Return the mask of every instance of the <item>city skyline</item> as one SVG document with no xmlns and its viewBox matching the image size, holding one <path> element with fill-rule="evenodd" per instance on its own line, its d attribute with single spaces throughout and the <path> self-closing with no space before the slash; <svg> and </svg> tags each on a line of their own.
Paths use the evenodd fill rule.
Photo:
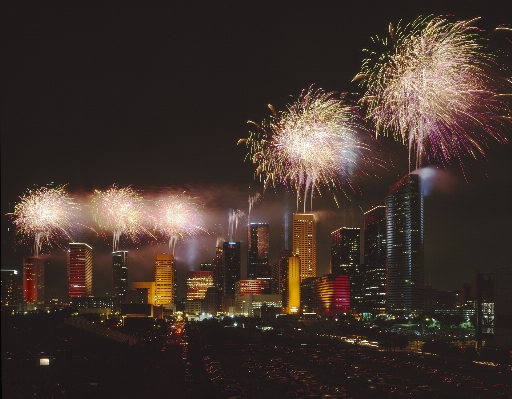
<svg viewBox="0 0 512 399">
<path fill-rule="evenodd" d="M 236 141 L 248 135 L 247 119 L 260 121 L 268 117 L 268 102 L 278 110 L 298 98 L 301 91 L 313 84 L 326 90 L 362 92 L 352 81 L 363 58 L 362 49 L 369 46 L 373 35 L 385 35 L 389 22 L 410 22 L 419 15 L 451 14 L 460 19 L 482 17 L 476 25 L 488 31 L 505 22 L 499 3 L 476 4 L 435 2 L 421 5 L 405 3 L 388 7 L 384 1 L 377 6 L 363 10 L 331 3 L 294 6 L 294 18 L 288 18 L 289 6 L 271 4 L 237 6 L 196 4 L 176 8 L 156 2 L 145 18 L 138 4 L 127 3 L 124 18 L 106 19 L 118 10 L 112 5 L 101 5 L 104 17 L 98 17 L 95 7 L 82 4 L 63 4 L 58 8 L 35 4 L 30 11 L 12 2 L 3 6 L 0 45 L 5 58 L 1 95 L 2 229 L 1 268 L 22 270 L 22 258 L 31 255 L 32 244 L 14 243 L 12 223 L 7 216 L 26 189 L 51 183 L 68 185 L 69 191 L 77 196 L 117 184 L 148 192 L 163 187 L 186 190 L 188 194 L 198 196 L 210 212 L 209 229 L 213 232 L 177 241 L 175 258 L 179 281 L 184 281 L 187 270 L 199 270 L 199 264 L 214 260 L 217 232 L 228 239 L 228 209 L 248 210 L 247 198 L 262 192 L 262 185 L 254 176 L 254 166 L 244 159 L 248 150 Z M 512 151 L 509 145 L 490 145 L 486 159 L 464 158 L 464 170 L 456 163 L 445 168 L 437 164 L 420 171 L 428 184 L 425 199 L 425 282 L 441 289 L 458 289 L 461 283 L 472 279 L 476 270 L 490 272 L 496 267 L 510 265 L 511 211 L 507 202 L 512 190 Z M 341 227 L 363 227 L 364 213 L 387 196 L 389 187 L 407 173 L 407 148 L 386 138 L 379 137 L 380 155 L 392 160 L 379 178 L 367 176 L 354 191 L 344 186 L 348 199 L 341 190 L 335 193 L 339 206 L 328 191 L 314 197 L 313 212 L 317 217 L 317 276 L 329 273 L 329 233 Z M 296 211 L 296 195 L 280 187 L 269 189 L 251 209 L 250 222 L 270 224 L 270 263 L 275 261 L 284 241 L 283 219 Z M 121 240 L 120 250 L 130 251 L 130 281 L 150 280 L 155 253 L 166 252 L 166 242 L 132 243 Z M 109 290 L 100 283 L 112 276 L 111 238 L 85 232 L 73 239 L 93 246 L 95 295 Z M 65 285 L 65 250 L 57 248 L 44 250 L 49 288 L 58 295 Z M 506 45 L 506 32 L 488 34 L 496 46 Z M 243 234 L 246 220 L 241 221 L 236 242 Z M 242 266 L 247 244 L 242 242 Z M 307 20 L 309 29 L 300 29 Z"/>
</svg>

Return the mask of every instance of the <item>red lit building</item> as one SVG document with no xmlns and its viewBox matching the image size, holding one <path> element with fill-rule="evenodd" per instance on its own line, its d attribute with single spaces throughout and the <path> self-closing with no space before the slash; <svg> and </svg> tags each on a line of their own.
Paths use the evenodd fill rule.
<svg viewBox="0 0 512 399">
<path fill-rule="evenodd" d="M 70 299 L 75 297 L 90 296 L 92 295 L 92 247 L 84 243 L 70 243 L 67 258 L 67 272 L 68 294 Z"/>
<path fill-rule="evenodd" d="M 44 268 L 45 260 L 34 257 L 25 257 L 23 260 L 23 294 L 25 302 L 30 303 L 44 303 Z"/>
<path fill-rule="evenodd" d="M 328 274 L 313 280 L 305 280 L 303 284 L 304 286 L 308 285 L 310 288 L 310 295 L 301 296 L 301 308 L 303 300 L 308 300 L 307 307 L 305 303 L 304 308 L 326 317 L 334 317 L 339 314 L 350 313 L 350 276 L 341 274 Z"/>
</svg>

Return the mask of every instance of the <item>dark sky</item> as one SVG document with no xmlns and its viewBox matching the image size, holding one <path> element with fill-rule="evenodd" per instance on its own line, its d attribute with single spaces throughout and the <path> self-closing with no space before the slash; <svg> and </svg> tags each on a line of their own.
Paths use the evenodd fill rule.
<svg viewBox="0 0 512 399">
<path fill-rule="evenodd" d="M 201 198 L 207 206 L 208 228 L 213 234 L 179 243 L 176 250 L 180 282 L 187 270 L 213 258 L 216 235 L 227 231 L 229 207 L 247 211 L 247 197 L 261 191 L 261 184 L 253 179 L 253 166 L 244 160 L 246 148 L 235 143 L 248 135 L 247 119 L 260 121 L 269 116 L 268 102 L 281 110 L 312 83 L 328 91 L 357 92 L 361 90 L 350 80 L 357 74 L 363 56 L 362 49 L 371 45 L 370 36 L 386 34 L 389 22 L 410 21 L 422 14 L 452 14 L 461 19 L 482 17 L 477 25 L 487 31 L 510 20 L 503 1 L 409 1 L 351 2 L 345 1 L 275 2 L 203 1 L 181 2 L 156 1 L 134 2 L 77 1 L 37 2 L 3 1 L 0 7 L 1 97 L 1 200 L 2 222 L 1 268 L 21 268 L 21 258 L 30 252 L 29 246 L 14 243 L 10 221 L 6 216 L 27 188 L 48 183 L 68 184 L 68 189 L 78 197 L 97 188 L 131 185 L 147 195 L 156 187 L 183 189 Z M 510 146 L 493 146 L 487 152 L 487 159 L 464 159 L 465 177 L 458 164 L 429 174 L 428 184 L 431 188 L 425 198 L 426 281 L 441 289 L 458 289 L 461 283 L 471 281 L 476 270 L 490 272 L 496 267 L 511 265 L 512 246 L 510 198 L 512 193 L 512 151 Z M 340 209 L 329 194 L 315 200 L 314 207 L 318 217 L 318 270 L 321 275 L 329 271 L 329 233 L 342 226 L 362 226 L 362 212 L 385 197 L 389 185 L 407 172 L 406 150 L 397 144 L 382 139 L 384 154 L 396 162 L 379 179 L 369 178 L 361 184 L 361 193 L 350 195 L 350 201 L 340 193 Z M 271 223 L 271 261 L 275 260 L 281 244 L 283 214 L 295 211 L 295 195 L 276 188 L 256 205 L 250 220 Z M 94 289 L 98 296 L 109 290 L 111 239 L 101 240 L 78 233 L 76 240 L 90 240 L 95 252 Z M 126 242 L 121 245 L 130 250 L 131 279 L 152 279 L 152 254 L 166 247 L 155 243 L 134 245 Z M 50 295 L 61 295 L 65 290 L 65 254 L 56 248 L 48 256 L 48 282 Z M 505 37 L 495 33 L 488 37 L 506 45 Z M 239 227 L 238 240 L 244 237 Z"/>
</svg>

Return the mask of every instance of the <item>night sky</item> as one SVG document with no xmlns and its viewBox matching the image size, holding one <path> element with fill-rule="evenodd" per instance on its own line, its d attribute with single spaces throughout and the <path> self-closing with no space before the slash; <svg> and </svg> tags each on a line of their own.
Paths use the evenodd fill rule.
<svg viewBox="0 0 512 399">
<path fill-rule="evenodd" d="M 200 198 L 205 205 L 209 234 L 177 243 L 176 251 L 179 280 L 178 297 L 184 296 L 184 271 L 198 269 L 199 263 L 213 260 L 217 235 L 227 237 L 229 207 L 248 211 L 247 198 L 263 190 L 250 162 L 244 161 L 247 149 L 236 142 L 249 134 L 248 118 L 258 122 L 269 117 L 268 102 L 280 111 L 311 84 L 329 91 L 357 93 L 362 90 L 350 80 L 358 73 L 363 57 L 362 49 L 371 46 L 372 35 L 386 36 L 389 22 L 410 21 L 420 15 L 454 14 L 458 19 L 482 17 L 476 25 L 487 31 L 510 20 L 503 1 L 441 1 L 321 2 L 157 1 L 133 2 L 77 1 L 37 2 L 3 1 L 0 7 L 1 97 L 1 206 L 2 220 L 1 269 L 21 269 L 22 257 L 30 254 L 31 244 L 15 243 L 12 225 L 6 215 L 28 188 L 50 183 L 65 184 L 77 200 L 96 189 L 130 185 L 148 196 L 160 186 L 185 191 Z M 490 145 L 486 159 L 464 159 L 464 173 L 457 161 L 445 169 L 435 165 L 421 173 L 426 176 L 425 221 L 426 282 L 439 289 L 455 289 L 474 278 L 475 271 L 492 272 L 494 268 L 512 265 L 511 205 L 512 183 L 512 150 L 510 145 Z M 340 227 L 362 227 L 363 211 L 385 198 L 389 185 L 407 173 L 407 149 L 387 138 L 378 138 L 380 155 L 393 162 L 379 176 L 362 180 L 359 192 L 338 193 L 339 209 L 330 193 L 315 197 L 313 208 L 318 218 L 318 275 L 329 271 L 329 233 Z M 283 216 L 295 211 L 295 195 L 280 188 L 268 190 L 251 214 L 251 222 L 270 222 L 272 263 L 283 244 Z M 88 242 L 94 247 L 94 293 L 101 296 L 110 291 L 111 265 L 111 236 L 100 238 L 78 231 L 74 240 Z M 130 250 L 130 280 L 152 280 L 154 252 L 166 251 L 166 244 L 145 240 L 137 245 L 123 240 L 120 248 Z M 47 250 L 47 295 L 65 296 L 65 251 L 56 247 Z M 507 51 L 512 49 L 504 33 L 491 33 L 489 38 Z M 239 227 L 236 239 L 244 242 L 245 232 Z"/>
</svg>

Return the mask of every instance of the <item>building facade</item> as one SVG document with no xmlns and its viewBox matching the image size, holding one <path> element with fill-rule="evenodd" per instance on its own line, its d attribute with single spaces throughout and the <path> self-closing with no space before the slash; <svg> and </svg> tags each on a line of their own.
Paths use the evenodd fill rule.
<svg viewBox="0 0 512 399">
<path fill-rule="evenodd" d="M 364 304 L 366 309 L 379 314 L 385 313 L 386 303 L 386 268 L 387 254 L 386 239 L 387 235 L 386 230 L 386 206 L 382 203 L 374 206 L 364 213 L 364 262 L 365 266 L 364 287 Z"/>
<path fill-rule="evenodd" d="M 423 311 L 424 263 L 424 243 L 423 198 L 421 190 L 419 175 L 407 175 L 390 187 L 389 194 L 386 198 L 387 262 L 387 281 L 386 312 L 391 313 L 399 313 L 406 314 Z"/>
<path fill-rule="evenodd" d="M 93 273 L 93 262 L 92 247 L 84 243 L 70 243 L 67 255 L 67 270 L 68 298 L 72 298 L 92 295 Z"/>
<path fill-rule="evenodd" d="M 187 287 L 186 297 L 187 301 L 196 300 L 202 300 L 205 298 L 206 292 L 208 288 L 213 287 L 213 271 L 187 271 L 186 283 Z"/>
<path fill-rule="evenodd" d="M 45 282 L 44 278 L 45 260 L 35 257 L 23 257 L 23 298 L 26 303 L 30 303 L 39 304 L 44 303 L 44 296 L 45 292 L 44 288 Z"/>
<path fill-rule="evenodd" d="M 19 278 L 19 274 L 17 270 L 13 270 L 1 269 L 1 306 L 17 306 L 18 302 L 18 287 L 19 283 L 18 278 Z"/>
<path fill-rule="evenodd" d="M 316 221 L 313 214 L 293 214 L 293 254 L 300 257 L 300 277 L 301 281 L 307 278 L 316 277 L 317 269 L 316 246 Z"/>
<path fill-rule="evenodd" d="M 175 305 L 175 273 L 174 256 L 171 254 L 155 254 L 155 306 L 162 306 L 168 309 L 173 309 Z"/>
<path fill-rule="evenodd" d="M 112 296 L 116 297 L 120 300 L 124 299 L 127 289 L 128 265 L 127 266 L 128 255 L 128 251 L 116 251 L 112 253 L 113 259 L 113 268 L 112 281 L 113 285 L 112 290 Z"/>
<path fill-rule="evenodd" d="M 258 279 L 262 280 L 262 286 L 265 294 L 269 294 L 272 290 L 272 278 L 271 267 L 269 261 L 269 224 L 265 223 L 250 223 L 248 226 L 248 242 L 247 265 L 247 279 Z"/>
<path fill-rule="evenodd" d="M 300 311 L 301 297 L 300 287 L 301 279 L 301 260 L 299 256 L 293 256 L 288 259 L 288 269 L 286 297 L 286 305 L 288 314 L 296 314 Z"/>
<path fill-rule="evenodd" d="M 241 249 L 240 242 L 223 242 L 223 264 L 224 274 L 223 295 L 230 294 L 235 294 L 235 282 L 240 280 L 241 274 Z"/>
</svg>

